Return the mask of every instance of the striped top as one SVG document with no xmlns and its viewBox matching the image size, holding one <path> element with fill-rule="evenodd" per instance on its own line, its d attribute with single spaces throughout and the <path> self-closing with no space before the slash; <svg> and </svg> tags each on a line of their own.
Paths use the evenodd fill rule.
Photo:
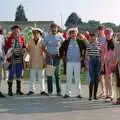
<svg viewBox="0 0 120 120">
<path fill-rule="evenodd" d="M 89 57 L 94 56 L 92 57 L 96 56 L 100 56 L 100 50 L 101 46 L 100 42 L 95 42 L 93 43 L 89 43 L 87 47 L 88 56 L 91 56 Z"/>
<path fill-rule="evenodd" d="M 21 47 L 19 42 L 20 41 L 16 39 L 14 42 L 13 47 L 14 48 L 13 61 L 15 63 L 21 63 L 22 59 L 21 51 Z"/>
</svg>

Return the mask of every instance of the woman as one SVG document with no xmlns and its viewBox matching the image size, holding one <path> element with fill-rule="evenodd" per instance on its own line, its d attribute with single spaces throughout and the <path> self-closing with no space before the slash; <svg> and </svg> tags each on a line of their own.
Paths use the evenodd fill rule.
<svg viewBox="0 0 120 120">
<path fill-rule="evenodd" d="M 112 83 L 113 97 L 113 102 L 112 100 L 113 104 L 120 104 L 120 34 L 117 35 L 117 40 L 115 44 L 115 50 L 116 64 L 116 68 L 115 72 L 114 76 L 115 74 L 115 79 L 113 79 Z"/>
<path fill-rule="evenodd" d="M 93 90 L 94 87 L 94 97 L 93 97 L 96 101 L 97 99 L 97 94 L 98 86 L 98 82 L 100 70 L 100 45 L 98 41 L 97 43 L 97 39 L 95 34 L 93 33 L 91 33 L 90 36 L 89 45 L 88 43 L 87 50 L 87 55 L 89 66 L 89 74 L 90 78 L 89 89 L 89 100 L 93 100 L 92 99 L 93 94 L 92 96 Z"/>
<path fill-rule="evenodd" d="M 115 51 L 114 47 L 115 49 L 113 38 L 113 33 L 112 29 L 109 29 L 109 28 L 105 30 L 106 41 L 107 42 L 102 45 L 102 50 L 101 48 L 102 52 L 102 57 L 101 55 L 102 59 L 101 67 L 101 71 L 105 76 L 105 88 L 106 86 L 105 90 L 106 88 L 104 95 L 105 93 L 105 98 L 108 99 L 106 98 L 111 98 L 112 92 L 111 90 L 112 86 L 112 73 L 114 72 L 115 68 Z"/>
</svg>

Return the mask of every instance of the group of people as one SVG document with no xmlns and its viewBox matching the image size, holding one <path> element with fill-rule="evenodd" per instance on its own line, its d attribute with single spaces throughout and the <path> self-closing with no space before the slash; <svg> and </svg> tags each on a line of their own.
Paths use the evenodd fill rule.
<svg viewBox="0 0 120 120">
<path fill-rule="evenodd" d="M 47 75 L 46 72 L 48 65 L 54 66 L 55 69 L 54 72 L 56 86 L 56 90 L 57 96 L 61 96 L 60 75 L 60 61 L 62 60 L 65 66 L 66 82 L 66 89 L 65 93 L 64 98 L 68 98 L 71 97 L 71 89 L 73 74 L 75 78 L 76 90 L 77 98 L 81 99 L 82 95 L 80 77 L 81 68 L 85 68 L 88 72 L 89 84 L 89 100 L 95 99 L 96 101 L 100 97 L 106 99 L 110 98 L 114 104 L 120 104 L 120 45 L 120 35 L 117 36 L 117 39 L 114 39 L 113 34 L 114 36 L 113 30 L 109 28 L 105 28 L 104 26 L 100 25 L 95 33 L 91 33 L 87 32 L 84 36 L 81 33 L 80 35 L 77 27 L 70 27 L 67 31 L 66 35 L 59 34 L 59 28 L 56 23 L 52 23 L 50 27 L 50 33 L 43 37 L 43 31 L 39 28 L 32 28 L 32 32 L 33 36 L 31 40 L 26 45 L 24 37 L 21 33 L 21 28 L 17 25 L 11 26 L 12 33 L 6 40 L 2 34 L 2 28 L 0 31 L 0 84 L 1 86 L 2 74 L 2 67 L 8 71 L 8 95 L 13 96 L 12 88 L 13 84 L 14 75 L 16 75 L 16 95 L 25 95 L 21 90 L 21 80 L 22 72 L 24 68 L 23 64 L 24 58 L 25 53 L 28 53 L 30 57 L 29 61 L 30 65 L 30 74 L 29 87 L 27 95 L 31 95 L 35 94 L 36 73 L 38 74 L 38 78 L 40 81 L 40 94 L 46 96 L 50 96 L 53 92 L 53 75 Z M 45 82 L 45 76 L 47 76 L 47 87 L 48 91 L 46 93 Z M 101 94 L 97 97 L 98 89 L 99 84 L 100 88 Z M 0 97 L 5 97 L 1 92 L 0 93 Z"/>
</svg>

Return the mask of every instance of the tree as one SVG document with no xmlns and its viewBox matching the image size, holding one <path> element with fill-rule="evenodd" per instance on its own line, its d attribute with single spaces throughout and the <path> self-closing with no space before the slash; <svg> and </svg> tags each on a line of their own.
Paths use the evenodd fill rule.
<svg viewBox="0 0 120 120">
<path fill-rule="evenodd" d="M 82 20 L 81 19 L 77 14 L 78 13 L 73 12 L 73 14 L 72 12 L 66 21 L 65 25 L 67 28 L 71 26 L 80 26 L 78 25 L 82 24 Z"/>
<path fill-rule="evenodd" d="M 89 20 L 87 24 L 91 27 L 97 28 L 100 24 L 100 21 L 93 20 Z"/>
<path fill-rule="evenodd" d="M 103 23 L 101 24 L 107 27 L 112 28 L 116 27 L 116 24 L 109 22 L 105 23 Z"/>
<path fill-rule="evenodd" d="M 17 7 L 15 18 L 15 21 L 28 21 L 25 15 L 24 8 L 21 4 Z"/>
</svg>

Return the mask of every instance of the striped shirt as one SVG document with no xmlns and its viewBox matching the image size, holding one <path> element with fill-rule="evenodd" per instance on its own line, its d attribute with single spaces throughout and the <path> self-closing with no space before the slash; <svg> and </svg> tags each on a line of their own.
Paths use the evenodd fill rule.
<svg viewBox="0 0 120 120">
<path fill-rule="evenodd" d="M 21 63 L 22 59 L 21 51 L 21 47 L 19 41 L 20 40 L 15 40 L 13 46 L 14 49 L 13 60 L 14 63 Z"/>
<path fill-rule="evenodd" d="M 89 43 L 87 47 L 88 56 L 92 57 L 91 56 L 93 57 L 96 56 L 100 56 L 100 49 L 101 45 L 100 42 L 95 42 L 93 43 Z"/>
</svg>

